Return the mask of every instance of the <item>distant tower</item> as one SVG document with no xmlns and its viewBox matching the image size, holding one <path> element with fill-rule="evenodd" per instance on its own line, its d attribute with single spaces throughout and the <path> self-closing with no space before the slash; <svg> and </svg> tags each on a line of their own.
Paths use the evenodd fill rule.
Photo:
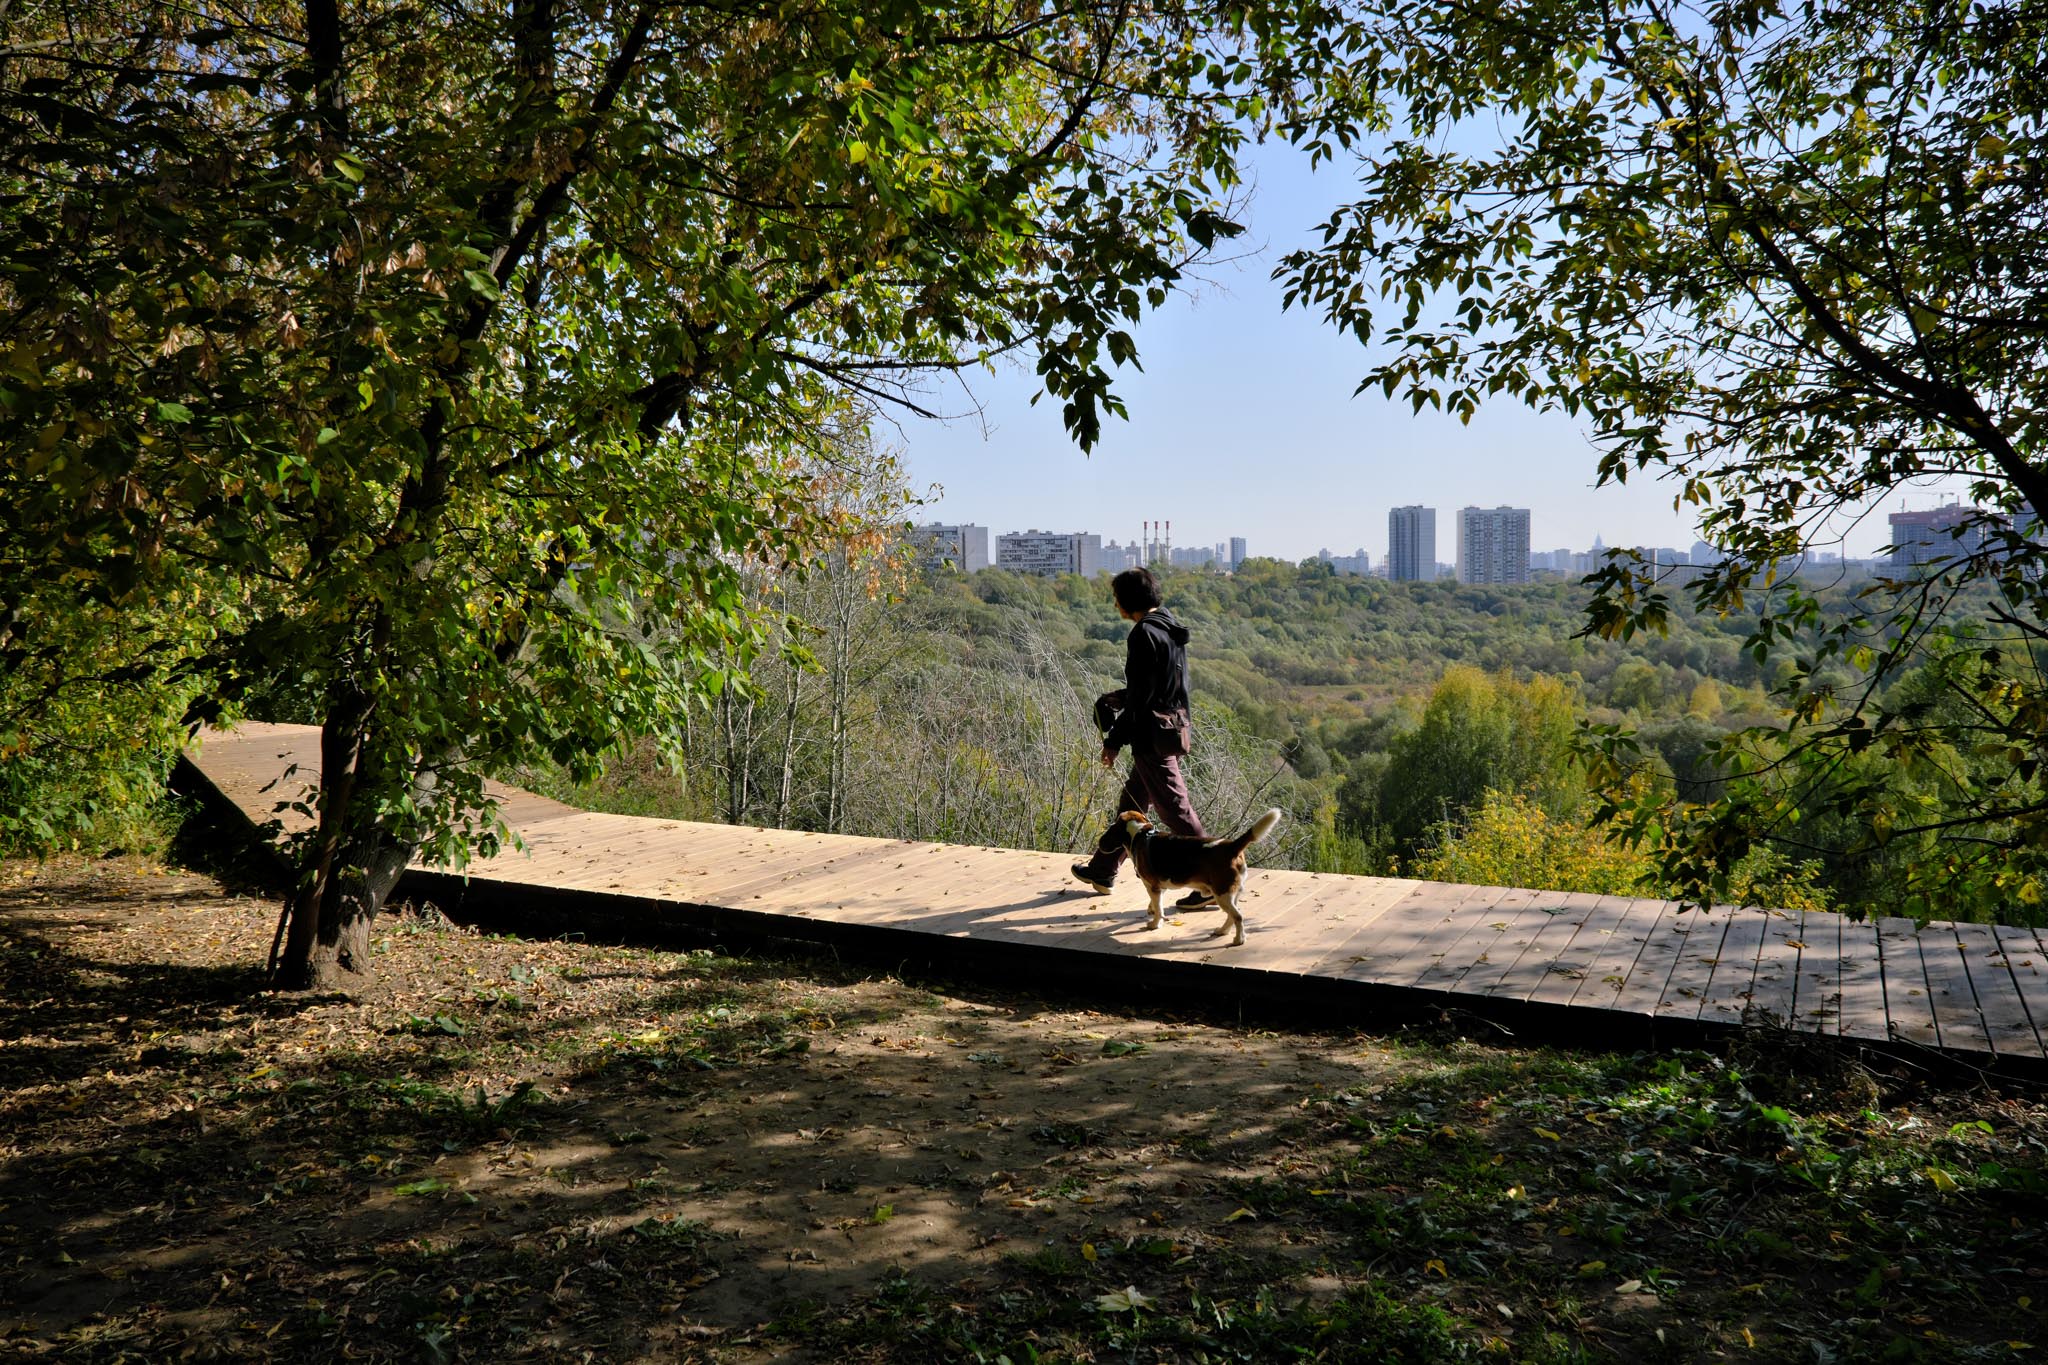
<svg viewBox="0 0 2048 1365">
<path fill-rule="evenodd" d="M 1468 506 L 1458 512 L 1458 580 L 1465 583 L 1518 584 L 1529 582 L 1530 510 L 1503 506 L 1490 509 Z"/>
<path fill-rule="evenodd" d="M 1389 516 L 1388 578 L 1399 581 L 1432 581 L 1436 575 L 1436 514 L 1433 508 L 1416 505 L 1391 508 Z"/>
</svg>

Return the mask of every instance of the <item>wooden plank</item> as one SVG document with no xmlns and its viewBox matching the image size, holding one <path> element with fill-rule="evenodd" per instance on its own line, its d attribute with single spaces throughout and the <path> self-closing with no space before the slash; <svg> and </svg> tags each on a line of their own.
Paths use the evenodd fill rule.
<svg viewBox="0 0 2048 1365">
<path fill-rule="evenodd" d="M 1585 894 L 1551 893 L 1553 898 L 1535 903 L 1533 909 L 1546 915 L 1548 922 L 1540 927 L 1536 938 L 1509 969 L 1493 984 L 1488 993 L 1495 998 L 1525 1000 L 1554 976 L 1558 960 L 1566 955 L 1597 911 L 1601 898 Z M 1578 977 L 1559 978 L 1560 983 L 1576 988 Z"/>
<path fill-rule="evenodd" d="M 1124 917 L 1143 918 L 1123 898 L 1090 896 L 1076 885 L 1045 886 L 1042 866 L 1017 864 L 979 847 L 919 843 L 904 845 L 901 858 L 881 858 L 843 882 L 820 884 L 808 916 L 841 922 L 911 930 L 947 936 L 1054 945 L 1070 939 L 1093 937 Z"/>
<path fill-rule="evenodd" d="M 1989 1054 L 1993 1047 L 1952 924 L 1929 924 L 1920 933 L 1923 966 L 1943 1048 Z"/>
<path fill-rule="evenodd" d="M 1374 878 L 1371 893 L 1357 909 L 1347 932 L 1332 942 L 1322 954 L 1308 962 L 1303 972 L 1304 976 L 1337 977 L 1358 955 L 1352 950 L 1378 932 L 1378 926 L 1392 916 L 1407 914 L 1419 895 L 1428 888 L 1440 885 L 1410 879 Z"/>
<path fill-rule="evenodd" d="M 1798 978 L 1798 967 L 1803 941 L 1800 937 L 1803 921 L 1802 912 L 1767 909 L 1760 912 L 1766 919 L 1763 942 L 1759 950 L 1755 975 L 1752 982 L 1747 1022 L 1781 1028 L 1788 1027 L 1794 1016 Z"/>
<path fill-rule="evenodd" d="M 1723 948 L 1728 935 L 1734 932 L 1742 913 L 1734 908 L 1723 906 L 1674 912 L 1690 930 L 1675 951 L 1670 970 L 1665 974 L 1663 986 L 1649 1012 L 1661 1019 L 1698 1019 L 1713 979 L 1725 959 Z"/>
<path fill-rule="evenodd" d="M 851 876 L 872 862 L 902 854 L 903 845 L 890 841 L 864 841 L 856 845 L 794 841 L 744 847 L 720 856 L 718 865 L 700 869 L 677 867 L 672 859 L 666 866 L 657 858 L 644 858 L 619 871 L 619 888 L 633 894 L 666 895 L 741 909 L 754 909 L 778 887 L 797 880 L 820 886 L 819 874 Z"/>
<path fill-rule="evenodd" d="M 1614 996 L 1613 1007 L 1624 1012 L 1646 1016 L 1655 1015 L 1667 983 L 1693 933 L 1703 930 L 1712 933 L 1716 945 L 1726 925 L 1725 917 L 1717 919 L 1713 911 L 1691 911 L 1680 915 L 1674 903 L 1664 901 L 1662 912 L 1649 928 L 1642 947 L 1628 975 Z"/>
<path fill-rule="evenodd" d="M 832 851 L 829 846 L 816 849 L 813 855 L 792 865 L 781 859 L 766 860 L 749 866 L 734 865 L 729 878 L 716 876 L 700 879 L 672 876 L 647 884 L 645 894 L 660 897 L 672 896 L 750 911 L 801 914 L 818 895 L 857 876 L 867 867 L 900 855 L 902 846 L 891 841 L 870 841 L 859 847 Z M 751 871 L 751 879 L 737 880 Z"/>
<path fill-rule="evenodd" d="M 1594 898 L 1585 910 L 1579 928 L 1569 944 L 1552 961 L 1544 977 L 1533 986 L 1524 998 L 1533 1002 L 1569 1004 L 1574 998 L 1611 938 L 1625 922 L 1637 898 L 1620 895 L 1602 895 Z"/>
<path fill-rule="evenodd" d="M 709 839 L 695 835 L 686 843 L 658 828 L 660 823 L 628 817 L 593 814 L 549 823 L 530 840 L 524 852 L 510 850 L 475 866 L 477 871 L 503 879 L 532 880 L 566 888 L 633 894 L 649 894 L 660 881 L 686 879 L 690 887 L 760 875 L 762 862 L 776 846 L 750 830 L 735 830 Z M 795 860 L 808 856 L 793 835 L 782 856 Z"/>
<path fill-rule="evenodd" d="M 1420 925 L 1405 949 L 1397 954 L 1389 948 L 1378 956 L 1378 979 L 1397 986 L 1412 986 L 1434 970 L 1438 976 L 1459 972 L 1456 959 L 1445 955 L 1458 950 L 1458 946 L 1472 930 L 1487 934 L 1486 924 L 1504 915 L 1510 915 L 1534 893 L 1504 887 L 1476 885 L 1462 888 L 1462 893 L 1433 924 Z"/>
<path fill-rule="evenodd" d="M 1553 954 L 1553 945 L 1568 941 L 1579 924 L 1569 895 L 1553 893 L 1533 900 L 1510 915 L 1511 926 L 1485 964 L 1476 964 L 1459 983 L 1459 994 L 1518 999 L 1539 977 Z"/>
<path fill-rule="evenodd" d="M 1887 1041 L 1890 1036 L 1886 1011 L 1883 972 L 1876 924 L 1868 920 L 1854 921 L 1844 916 L 1840 928 L 1840 1003 L 1837 1019 L 1839 1037 Z"/>
<path fill-rule="evenodd" d="M 2029 1013 L 2002 944 L 1990 925 L 1957 922 L 1953 926 L 1993 1051 L 2000 1056 L 2040 1059 L 2045 1055 L 2042 1040 Z"/>
<path fill-rule="evenodd" d="M 1926 980 L 1916 922 L 1898 917 L 1881 917 L 1877 924 L 1877 936 L 1882 960 L 1885 1004 L 1892 1037 L 1929 1047 L 1940 1047 L 1940 1035 Z"/>
<path fill-rule="evenodd" d="M 1275 969 L 1310 978 L 1341 947 L 1411 894 L 1416 883 L 1406 879 L 1366 878 L 1324 874 L 1311 884 L 1313 893 L 1309 899 L 1285 902 L 1280 909 L 1287 919 L 1283 936 L 1275 934 L 1276 949 L 1288 950 L 1284 963 L 1275 951 Z M 1259 949 L 1258 963 L 1265 961 L 1266 945 L 1248 940 L 1247 946 Z M 1248 931 L 1253 922 L 1253 909 L 1246 907 Z M 1261 909 L 1258 914 L 1262 919 L 1273 912 Z M 1218 913 L 1198 910 L 1197 915 Z"/>
<path fill-rule="evenodd" d="M 1651 931 L 1663 915 L 1666 902 L 1654 897 L 1637 897 L 1630 902 L 1622 918 L 1606 937 L 1606 942 L 1587 966 L 1570 1000 L 1573 1007 L 1609 1010 L 1636 963 Z"/>
<path fill-rule="evenodd" d="M 1183 951 L 1187 946 L 1177 933 L 1145 934 L 1143 890 L 1130 885 L 1109 896 L 1090 895 L 1067 874 L 1068 858 L 1058 855 L 1024 854 L 960 846 L 918 845 L 905 866 L 888 868 L 849 889 L 832 888 L 828 902 L 817 914 L 844 922 L 872 924 L 938 935 L 1100 953 Z"/>
<path fill-rule="evenodd" d="M 1798 1031 L 1835 1037 L 1842 995 L 1840 987 L 1842 960 L 1841 914 L 1811 909 L 1804 914 L 1800 935 L 1801 946 L 1791 1026 Z"/>
<path fill-rule="evenodd" d="M 1423 882 L 1368 928 L 1345 943 L 1343 960 L 1334 964 L 1330 974 L 1342 979 L 1391 985 L 1386 971 L 1412 953 L 1424 939 L 1428 930 L 1471 898 L 1488 894 L 1488 889 L 1459 884 Z"/>
<path fill-rule="evenodd" d="M 1246 943 L 1231 953 L 1231 965 L 1297 974 L 1335 938 L 1347 932 L 1353 915 L 1343 891 L 1343 879 L 1330 874 L 1254 869 L 1248 874 L 1237 905 L 1244 920 Z M 1163 930 L 1195 928 L 1204 935 L 1227 922 L 1219 906 L 1176 912 L 1172 903 L 1186 893 L 1180 889 L 1162 892 Z"/>
<path fill-rule="evenodd" d="M 2048 956 L 2035 931 L 2021 926 L 1997 925 L 1992 927 L 2029 1017 L 2044 1045 L 2048 1049 Z"/>
<path fill-rule="evenodd" d="M 1535 903 L 1535 898 L 1551 893 L 1510 888 L 1504 896 L 1489 902 L 1469 900 L 1463 904 L 1455 933 L 1420 960 L 1411 960 L 1406 967 L 1414 972 L 1407 982 L 1411 987 L 1462 994 L 1464 980 L 1473 969 L 1491 963 L 1502 934 L 1511 931 L 1516 915 Z"/>
<path fill-rule="evenodd" d="M 1728 922 L 1717 948 L 1707 959 L 1710 969 L 1698 986 L 1699 1006 L 1696 1017 L 1706 1022 L 1741 1026 L 1751 1001 L 1758 956 L 1762 948 L 1768 920 L 1764 913 L 1752 908 L 1731 906 L 1723 908 Z"/>
</svg>

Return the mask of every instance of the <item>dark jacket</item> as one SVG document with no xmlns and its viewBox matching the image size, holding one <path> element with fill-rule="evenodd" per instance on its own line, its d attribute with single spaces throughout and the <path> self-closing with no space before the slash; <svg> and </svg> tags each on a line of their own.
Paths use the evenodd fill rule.
<svg viewBox="0 0 2048 1365">
<path fill-rule="evenodd" d="M 1189 700 L 1188 669 L 1185 647 L 1191 632 L 1164 608 L 1156 608 L 1134 625 L 1127 638 L 1126 684 L 1115 721 L 1104 737 L 1105 748 L 1117 749 L 1129 745 L 1135 750 L 1176 756 L 1188 752 Z"/>
</svg>

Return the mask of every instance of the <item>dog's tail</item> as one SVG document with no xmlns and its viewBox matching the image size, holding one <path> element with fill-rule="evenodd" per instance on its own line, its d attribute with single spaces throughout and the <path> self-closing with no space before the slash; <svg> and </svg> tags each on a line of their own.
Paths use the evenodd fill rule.
<svg viewBox="0 0 2048 1365">
<path fill-rule="evenodd" d="M 1228 848 L 1233 857 L 1241 853 L 1252 844 L 1264 839 L 1281 820 L 1282 812 L 1276 807 L 1267 811 L 1242 833 L 1229 841 Z"/>
</svg>

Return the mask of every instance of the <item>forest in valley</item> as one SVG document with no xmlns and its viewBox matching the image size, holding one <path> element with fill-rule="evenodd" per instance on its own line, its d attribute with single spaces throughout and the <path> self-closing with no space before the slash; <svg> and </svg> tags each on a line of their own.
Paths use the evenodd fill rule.
<svg viewBox="0 0 2048 1365">
<path fill-rule="evenodd" d="M 1181 570 L 1162 580 L 1168 606 L 1190 626 L 1196 742 L 1187 766 L 1197 807 L 1214 833 L 1239 828 L 1268 805 L 1288 817 L 1259 860 L 1270 866 L 1606 893 L 1676 894 L 1644 840 L 1624 840 L 1604 799 L 1660 791 L 1684 805 L 1714 798 L 1727 779 L 1715 745 L 1764 746 L 1801 695 L 1854 696 L 1866 679 L 1848 660 L 1813 664 L 1783 650 L 1758 660 L 1755 615 L 1698 613 L 1675 588 L 1666 630 L 1606 641 L 1587 631 L 1588 586 L 1573 580 L 1509 586 L 1393 582 L 1333 574 L 1327 566 L 1251 559 L 1236 574 Z M 782 633 L 755 659 L 747 684 L 724 690 L 666 741 L 646 740 L 612 761 L 597 781 L 578 783 L 543 765 L 512 776 L 575 803 L 621 812 L 963 843 L 1078 852 L 1093 841 L 1122 777 L 1099 767 L 1089 702 L 1120 682 L 1126 626 L 1115 614 L 1106 579 L 917 570 L 881 557 L 755 585 Z M 1901 838 L 1874 858 L 1847 824 L 1831 819 L 1809 785 L 1798 830 L 1742 858 L 1731 883 L 1743 900 L 1778 906 L 1886 912 L 1933 837 Z M 1885 772 L 1901 808 L 1939 809 L 1954 781 L 1938 763 Z M 1885 686 L 1895 701 L 1919 693 L 1947 706 L 1942 644 Z M 2034 922 L 2023 879 L 2011 896 L 1954 904 L 1952 918 Z M 1634 739 L 1635 761 L 1601 781 L 1595 741 L 1611 730 Z M 1846 620 L 1858 611 L 1862 580 L 1824 584 L 1815 594 L 1823 613 Z M 1963 636 L 1982 628 L 1966 616 L 1953 626 Z"/>
</svg>

